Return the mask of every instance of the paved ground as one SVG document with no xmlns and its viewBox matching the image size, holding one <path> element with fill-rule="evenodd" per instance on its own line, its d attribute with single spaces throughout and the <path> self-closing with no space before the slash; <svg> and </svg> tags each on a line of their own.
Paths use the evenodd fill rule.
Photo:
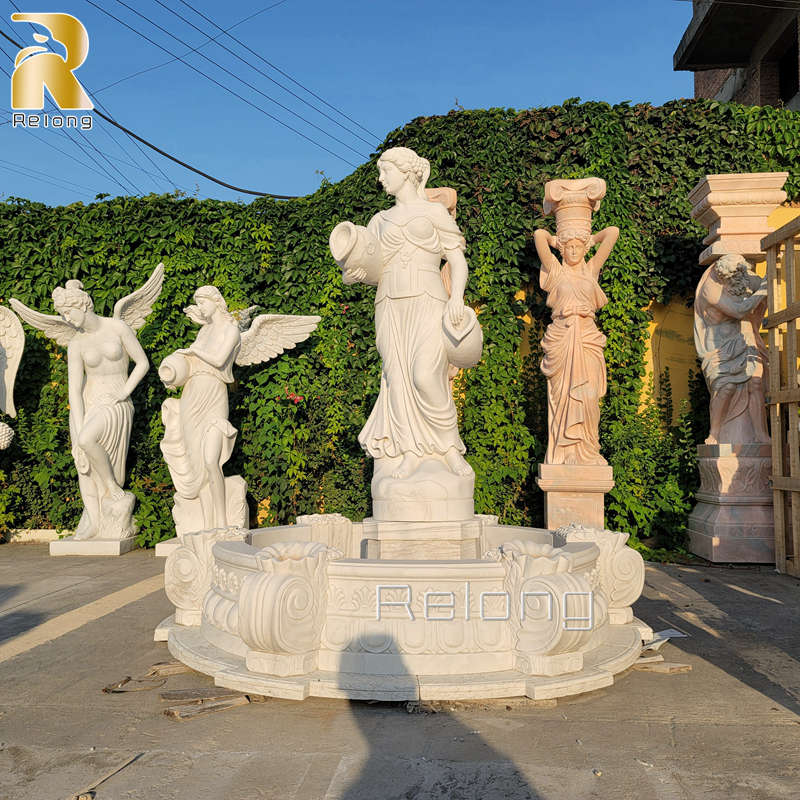
<svg viewBox="0 0 800 800">
<path fill-rule="evenodd" d="M 156 577 L 164 566 L 149 552 L 137 551 L 118 559 L 49 559 L 45 545 L 0 545 L 0 798 L 12 800 L 64 800 L 134 754 L 140 757 L 97 788 L 97 800 L 188 800 L 440 798 L 444 800 L 506 798 L 656 800 L 800 798 L 800 582 L 768 570 L 648 566 L 646 590 L 635 611 L 656 630 L 674 626 L 690 635 L 664 646 L 666 659 L 691 663 L 692 673 L 669 676 L 632 671 L 608 689 L 549 706 L 516 701 L 446 706 L 438 713 L 409 713 L 405 706 L 310 699 L 302 703 L 272 700 L 181 723 L 164 717 L 158 690 L 103 695 L 102 687 L 126 675 L 142 676 L 153 663 L 169 658 L 165 645 L 152 642 L 152 629 L 171 609 Z M 165 688 L 208 687 L 208 678 L 192 673 L 170 677 Z"/>
</svg>

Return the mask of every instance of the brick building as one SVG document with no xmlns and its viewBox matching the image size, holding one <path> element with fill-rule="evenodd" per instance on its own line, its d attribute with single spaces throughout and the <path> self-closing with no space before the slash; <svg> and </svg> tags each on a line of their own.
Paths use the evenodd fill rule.
<svg viewBox="0 0 800 800">
<path fill-rule="evenodd" d="M 751 105 L 781 105 L 794 110 L 800 110 L 800 56 L 798 52 L 798 28 L 800 24 L 800 0 L 693 0 L 693 16 L 674 55 L 674 69 L 694 72 L 695 97 L 738 102 Z"/>
</svg>

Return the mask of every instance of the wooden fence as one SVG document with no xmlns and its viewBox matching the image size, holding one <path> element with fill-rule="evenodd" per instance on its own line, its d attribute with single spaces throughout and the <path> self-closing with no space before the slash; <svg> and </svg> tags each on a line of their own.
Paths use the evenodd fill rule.
<svg viewBox="0 0 800 800">
<path fill-rule="evenodd" d="M 767 397 L 772 441 L 772 477 L 775 535 L 775 558 L 777 571 L 800 577 L 800 417 L 797 412 L 800 399 L 797 362 L 798 350 L 798 319 L 800 315 L 800 285 L 797 280 L 800 254 L 796 252 L 800 235 L 800 218 L 796 218 L 763 239 L 761 246 L 767 257 L 768 313 L 763 326 L 768 330 L 769 380 Z"/>
</svg>

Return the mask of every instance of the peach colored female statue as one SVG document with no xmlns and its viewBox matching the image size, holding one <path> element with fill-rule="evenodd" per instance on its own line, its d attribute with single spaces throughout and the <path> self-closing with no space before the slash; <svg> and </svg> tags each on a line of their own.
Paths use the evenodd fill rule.
<svg viewBox="0 0 800 800">
<path fill-rule="evenodd" d="M 149 362 L 134 332 L 143 326 L 161 290 L 165 268 L 160 263 L 148 280 L 140 289 L 121 299 L 115 304 L 113 318 L 101 317 L 94 312 L 91 298 L 77 279 L 53 290 L 53 304 L 59 316 L 41 314 L 11 297 L 10 304 L 23 320 L 67 348 L 70 434 L 84 510 L 74 536 L 74 540 L 95 539 L 128 539 L 134 535 L 132 516 L 134 495 L 123 490 L 125 468 L 134 409 L 130 395 L 148 371 Z M 135 368 L 128 374 L 131 359 Z"/>
<path fill-rule="evenodd" d="M 483 338 L 474 311 L 463 303 L 468 274 L 464 237 L 443 203 L 429 200 L 425 189 L 431 164 L 407 147 L 395 147 L 384 152 L 378 160 L 379 179 L 386 192 L 397 199 L 394 206 L 373 216 L 365 229 L 344 221 L 335 228 L 330 237 L 331 253 L 342 268 L 344 283 L 361 282 L 378 286 L 375 301 L 376 344 L 383 363 L 379 396 L 358 439 L 363 449 L 376 460 L 373 482 L 373 514 L 414 514 L 414 499 L 423 495 L 435 482 L 450 501 L 458 494 L 459 503 L 439 503 L 436 514 L 471 516 L 473 471 L 464 458 L 465 448 L 458 431 L 456 410 L 448 378 L 450 365 L 462 368 L 472 366 L 480 359 Z M 441 273 L 442 260 L 449 262 L 450 293 L 445 287 Z"/>
<path fill-rule="evenodd" d="M 710 393 L 710 431 L 705 443 L 711 445 L 723 443 L 738 444 L 770 442 L 765 416 L 764 376 L 769 356 L 759 333 L 767 305 L 766 281 L 755 274 L 745 258 L 737 254 L 725 254 L 706 270 L 697 286 L 694 307 L 694 334 L 696 348 Z"/>
<path fill-rule="evenodd" d="M 591 213 L 598 209 L 606 190 L 605 182 L 597 177 L 579 180 L 559 180 L 548 182 L 545 187 L 544 213 L 555 212 L 557 232 L 556 236 L 541 228 L 534 233 L 535 245 L 541 261 L 540 286 L 548 294 L 547 305 L 552 309 L 552 320 L 542 341 L 544 353 L 541 368 L 547 378 L 549 434 L 545 464 L 570 464 L 605 465 L 599 446 L 599 401 L 606 393 L 606 370 L 603 351 L 606 339 L 595 323 L 596 312 L 607 304 L 607 298 L 598 282 L 598 276 L 618 238 L 619 228 L 610 227 L 591 235 Z M 585 260 L 588 250 L 597 244 L 597 250 L 592 259 Z M 559 250 L 562 256 L 560 263 L 550 248 Z"/>
</svg>

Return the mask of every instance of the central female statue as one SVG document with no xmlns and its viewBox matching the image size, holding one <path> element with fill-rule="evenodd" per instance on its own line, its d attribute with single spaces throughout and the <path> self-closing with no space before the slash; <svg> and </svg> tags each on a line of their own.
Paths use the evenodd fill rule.
<svg viewBox="0 0 800 800">
<path fill-rule="evenodd" d="M 376 460 L 376 476 L 380 459 L 389 459 L 393 479 L 410 477 L 427 457 L 440 456 L 454 476 L 472 476 L 472 470 L 464 458 L 465 447 L 458 433 L 456 410 L 448 378 L 449 365 L 470 366 L 480 358 L 480 330 L 473 311 L 463 303 L 468 272 L 464 238 L 444 204 L 429 200 L 424 189 L 430 173 L 430 163 L 407 147 L 395 147 L 384 152 L 378 160 L 379 180 L 386 192 L 397 199 L 394 206 L 373 216 L 365 230 L 345 221 L 331 235 L 331 252 L 342 268 L 345 283 L 362 282 L 378 286 L 375 301 L 376 344 L 383 362 L 379 397 L 359 437 L 360 446 Z M 449 263 L 451 278 L 449 296 L 440 272 L 443 258 Z M 471 350 L 470 357 L 459 363 L 458 349 Z"/>
</svg>

